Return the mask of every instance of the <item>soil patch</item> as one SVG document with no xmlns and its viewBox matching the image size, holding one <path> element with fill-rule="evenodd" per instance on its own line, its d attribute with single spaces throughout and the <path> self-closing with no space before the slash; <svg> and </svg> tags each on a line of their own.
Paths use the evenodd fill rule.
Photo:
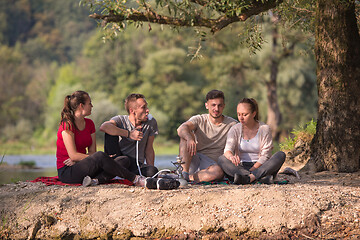
<svg viewBox="0 0 360 240">
<path fill-rule="evenodd" d="M 192 185 L 188 187 L 170 191 L 150 190 L 124 185 L 103 185 L 85 188 L 72 186 L 47 186 L 41 183 L 20 182 L 15 184 L 8 184 L 0 186 L 0 213 L 1 219 L 0 238 L 21 239 L 128 239 L 135 238 L 216 239 L 354 239 L 360 238 L 359 224 L 360 216 L 360 172 L 348 173 L 321 172 L 312 174 L 300 173 L 301 179 L 286 175 L 280 175 L 280 180 L 288 180 L 290 184 L 280 185 L 276 184 L 268 185 L 263 184 L 241 185 Z"/>
</svg>

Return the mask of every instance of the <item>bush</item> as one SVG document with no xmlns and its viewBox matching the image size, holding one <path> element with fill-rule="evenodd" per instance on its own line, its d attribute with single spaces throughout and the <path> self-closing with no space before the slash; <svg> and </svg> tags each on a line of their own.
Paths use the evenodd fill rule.
<svg viewBox="0 0 360 240">
<path fill-rule="evenodd" d="M 305 126 L 300 126 L 296 129 L 295 129 L 291 132 L 292 136 L 289 137 L 284 140 L 284 142 L 280 143 L 280 148 L 282 151 L 286 150 L 290 150 L 294 149 L 295 143 L 300 140 L 304 141 L 305 142 L 310 142 L 315 134 L 316 132 L 316 123 L 317 122 L 312 119 L 311 121 L 305 124 Z"/>
<path fill-rule="evenodd" d="M 24 168 L 34 168 L 36 165 L 35 161 L 20 161 L 18 165 Z"/>
<path fill-rule="evenodd" d="M 33 125 L 29 120 L 25 119 L 21 119 L 14 125 L 8 124 L 10 125 L 6 125 L 2 131 L 2 136 L 5 141 L 19 141 L 23 142 L 28 141 L 32 138 L 33 131 L 32 127 Z"/>
</svg>

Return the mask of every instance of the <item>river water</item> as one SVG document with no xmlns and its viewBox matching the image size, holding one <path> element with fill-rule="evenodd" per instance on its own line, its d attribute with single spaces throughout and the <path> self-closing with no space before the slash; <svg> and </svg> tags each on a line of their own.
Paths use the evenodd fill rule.
<svg viewBox="0 0 360 240">
<path fill-rule="evenodd" d="M 7 163 L 9 165 L 16 165 L 22 162 L 28 162 L 32 161 L 36 164 L 34 169 L 24 169 L 0 168 L 0 184 L 9 183 L 13 183 L 19 181 L 25 181 L 32 180 L 38 177 L 43 176 L 57 176 L 56 165 L 56 155 L 9 155 L 3 157 L 3 163 Z M 155 165 L 160 169 L 174 169 L 174 165 L 171 163 L 176 161 L 176 155 L 160 155 L 155 157 Z"/>
</svg>

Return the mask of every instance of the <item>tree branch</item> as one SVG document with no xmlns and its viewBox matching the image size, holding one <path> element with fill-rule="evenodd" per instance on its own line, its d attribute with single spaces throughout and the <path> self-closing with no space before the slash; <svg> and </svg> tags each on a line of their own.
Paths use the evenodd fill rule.
<svg viewBox="0 0 360 240">
<path fill-rule="evenodd" d="M 108 15 L 103 15 L 94 13 L 88 17 L 101 20 L 105 23 L 128 21 L 128 20 L 138 22 L 148 22 L 153 23 L 170 25 L 177 26 L 193 26 L 210 28 L 213 33 L 217 32 L 221 30 L 231 24 L 237 22 L 246 20 L 250 17 L 261 13 L 273 8 L 280 4 L 284 0 L 269 0 L 265 2 L 258 0 L 254 0 L 252 6 L 245 10 L 238 16 L 228 17 L 224 15 L 216 19 L 212 19 L 203 17 L 199 14 L 195 16 L 192 20 L 161 15 L 153 11 L 142 12 L 134 9 L 129 12 L 125 13 L 115 13 L 111 11 Z M 192 2 L 202 5 L 207 3 L 201 0 L 192 0 Z"/>
</svg>

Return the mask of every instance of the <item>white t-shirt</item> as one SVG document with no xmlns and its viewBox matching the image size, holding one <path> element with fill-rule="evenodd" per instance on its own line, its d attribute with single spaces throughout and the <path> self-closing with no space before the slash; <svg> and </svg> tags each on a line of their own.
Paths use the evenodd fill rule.
<svg viewBox="0 0 360 240">
<path fill-rule="evenodd" d="M 234 119 L 228 116 L 224 116 L 223 122 L 217 125 L 212 123 L 209 118 L 209 114 L 203 114 L 197 115 L 192 117 L 188 120 L 194 124 L 195 128 L 194 133 L 196 137 L 197 142 L 197 152 L 201 153 L 207 156 L 213 160 L 217 162 L 218 159 L 223 153 L 226 141 L 226 137 L 228 132 L 231 127 L 238 122 Z"/>
<path fill-rule="evenodd" d="M 240 158 L 242 162 L 253 162 L 253 163 L 257 162 L 259 158 L 260 146 L 259 135 L 259 131 L 258 131 L 255 137 L 249 140 L 246 140 L 242 138 L 241 139 L 239 146 L 240 152 Z"/>
</svg>

